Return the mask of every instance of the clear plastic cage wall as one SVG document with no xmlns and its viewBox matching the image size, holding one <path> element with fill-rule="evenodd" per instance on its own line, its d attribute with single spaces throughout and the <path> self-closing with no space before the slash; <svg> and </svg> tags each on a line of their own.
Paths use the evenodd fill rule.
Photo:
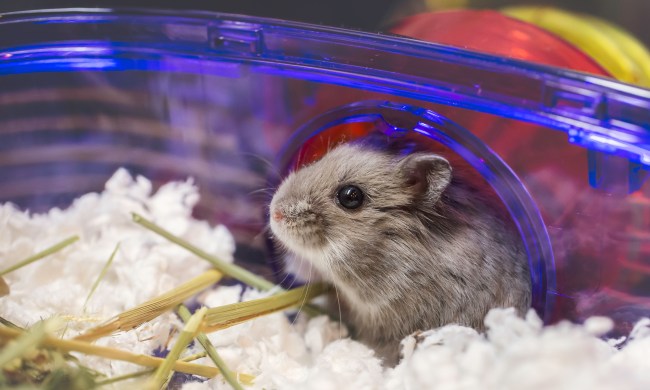
<svg viewBox="0 0 650 390">
<path fill-rule="evenodd" d="M 595 314 L 612 316 L 622 330 L 650 310 L 650 189 L 644 180 L 650 161 L 650 91 L 594 76 L 412 40 L 280 21 L 207 13 L 124 10 L 58 10 L 1 15 L 0 21 L 0 199 L 36 213 L 68 205 L 77 195 L 98 190 L 119 166 L 148 177 L 157 185 L 172 180 L 194 177 L 203 195 L 194 215 L 209 221 L 223 223 L 237 236 L 237 260 L 271 275 L 268 250 L 263 238 L 268 198 L 258 194 L 312 137 L 329 132 L 353 132 L 359 124 L 373 124 L 404 133 L 416 133 L 425 142 L 440 143 L 465 159 L 488 181 L 507 206 L 527 247 L 534 289 L 534 306 L 547 321 L 566 318 L 578 321 Z"/>
</svg>

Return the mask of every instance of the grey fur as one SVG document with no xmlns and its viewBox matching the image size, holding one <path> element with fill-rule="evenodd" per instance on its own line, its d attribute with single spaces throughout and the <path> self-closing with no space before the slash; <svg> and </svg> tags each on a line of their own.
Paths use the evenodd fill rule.
<svg viewBox="0 0 650 390">
<path fill-rule="evenodd" d="M 346 320 L 353 328 L 358 338 L 373 347 L 392 364 L 397 358 L 399 341 L 408 334 L 452 323 L 470 326 L 480 330 L 487 311 L 495 307 L 516 307 L 522 315 L 531 305 L 531 287 L 527 259 L 518 236 L 483 195 L 454 172 L 446 159 L 431 153 L 414 153 L 405 157 L 357 144 L 344 144 L 332 150 L 320 160 L 289 175 L 276 192 L 270 206 L 271 215 L 282 213 L 282 220 L 271 219 L 271 228 L 277 240 L 288 250 L 310 262 L 324 278 L 336 286 L 350 310 Z M 347 210 L 337 204 L 336 192 L 344 184 L 356 184 L 366 195 L 365 204 L 357 210 Z"/>
</svg>

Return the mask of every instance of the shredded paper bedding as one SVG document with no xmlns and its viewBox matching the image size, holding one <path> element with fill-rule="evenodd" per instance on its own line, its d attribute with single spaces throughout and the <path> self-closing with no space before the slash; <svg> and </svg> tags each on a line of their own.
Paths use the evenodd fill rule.
<svg viewBox="0 0 650 390">
<path fill-rule="evenodd" d="M 345 328 L 327 317 L 289 316 L 283 313 L 272 314 L 210 334 L 209 338 L 231 370 L 255 376 L 252 389 L 552 389 L 650 389 L 650 320 L 641 320 L 626 339 L 606 340 L 602 338 L 613 326 L 610 319 L 595 316 L 581 325 L 565 322 L 545 327 L 532 310 L 525 318 L 518 318 L 510 309 L 494 309 L 485 319 L 488 330 L 484 335 L 465 327 L 451 325 L 407 337 L 402 343 L 404 359 L 394 368 L 383 367 L 370 348 L 349 338 Z M 85 194 L 65 210 L 53 209 L 46 214 L 32 215 L 9 204 L 0 205 L 0 267 L 4 268 L 72 235 L 81 237 L 78 242 L 46 258 L 7 274 L 5 278 L 11 289 L 11 294 L 0 299 L 0 315 L 25 328 L 45 318 L 60 317 L 65 325 L 61 330 L 69 338 L 147 300 L 159 295 L 207 270 L 210 265 L 182 248 L 133 223 L 130 212 L 136 212 L 206 251 L 232 262 L 235 245 L 233 237 L 224 226 L 212 226 L 191 216 L 192 209 L 199 199 L 198 190 L 191 180 L 166 184 L 153 193 L 151 181 L 143 177 L 134 178 L 122 168 L 106 183 L 104 192 Z M 99 339 L 96 344 L 150 355 L 172 347 L 175 333 L 184 325 L 174 314 L 168 313 L 136 329 Z M 215 287 L 198 295 L 197 303 L 212 307 L 265 296 L 270 293 L 236 285 Z M 133 364 L 78 354 L 82 363 L 110 377 L 141 370 Z M 220 375 L 207 381 L 195 376 L 182 386 L 186 390 L 230 388 Z M 112 265 L 85 306 L 92 285 L 119 243 Z M 186 351 L 185 355 L 201 352 L 197 342 Z M 207 357 L 194 363 L 213 365 Z"/>
</svg>

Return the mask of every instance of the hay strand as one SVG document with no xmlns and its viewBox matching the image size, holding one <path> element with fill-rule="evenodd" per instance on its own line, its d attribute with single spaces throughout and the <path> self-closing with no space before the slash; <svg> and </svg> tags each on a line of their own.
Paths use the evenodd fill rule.
<svg viewBox="0 0 650 390">
<path fill-rule="evenodd" d="M 21 334 L 10 343 L 4 346 L 0 353 L 0 367 L 3 367 L 15 359 L 21 357 L 31 350 L 36 348 L 43 340 L 47 335 L 47 331 L 53 326 L 48 326 L 48 322 L 38 322 L 26 332 L 21 332 Z"/>
<path fill-rule="evenodd" d="M 0 271 L 0 277 L 1 277 L 9 273 L 32 263 L 57 252 L 61 250 L 75 242 L 79 240 L 79 236 L 75 235 L 64 240 L 58 243 L 19 262 L 11 266 L 4 270 Z"/>
<path fill-rule="evenodd" d="M 119 382 L 144 376 L 154 373 L 155 369 L 147 369 L 123 375 L 110 378 L 100 381 L 96 382 L 97 387 Z M 243 384 L 250 385 L 252 384 L 255 378 L 253 375 L 233 372 L 233 373 Z M 179 360 L 184 362 L 188 362 L 202 358 L 207 356 L 207 353 L 204 351 L 199 353 L 188 356 Z"/>
<path fill-rule="evenodd" d="M 108 260 L 100 272 L 97 278 L 93 284 L 89 293 L 87 296 L 85 301 L 82 307 L 82 311 L 86 312 L 85 311 L 88 303 L 98 286 L 101 281 L 104 277 L 112 263 L 120 247 L 120 242 L 115 247 L 110 256 Z"/>
<path fill-rule="evenodd" d="M 76 340 L 64 340 L 49 336 L 45 336 L 39 344 L 44 347 L 56 348 L 63 352 L 78 352 L 110 359 L 124 361 L 143 366 L 156 368 L 162 364 L 165 359 L 139 354 L 134 354 L 127 351 L 101 346 L 97 346 L 87 342 Z M 214 367 L 184 362 L 182 361 L 175 361 L 173 367 L 175 371 L 211 378 L 219 374 L 218 368 Z M 15 339 L 24 334 L 24 332 L 17 330 L 4 327 L 0 327 L 0 338 L 8 340 Z"/>
<path fill-rule="evenodd" d="M 75 340 L 92 341 L 119 331 L 126 331 L 134 328 L 157 317 L 167 311 L 171 310 L 190 297 L 220 280 L 222 276 L 221 272 L 211 269 L 191 280 L 155 298 L 122 313 L 105 323 L 89 330 L 85 333 L 76 337 Z"/>
<path fill-rule="evenodd" d="M 171 374 L 174 364 L 179 358 L 182 352 L 186 349 L 188 344 L 193 340 L 198 331 L 207 311 L 207 308 L 203 307 L 197 311 L 190 317 L 164 361 L 158 368 L 148 383 L 148 387 L 152 389 L 162 389 L 168 381 Z"/>
<path fill-rule="evenodd" d="M 10 288 L 9 286 L 4 279 L 5 278 L 0 277 L 0 297 L 2 297 L 6 296 L 10 294 Z"/>
<path fill-rule="evenodd" d="M 161 227 L 146 219 L 133 211 L 132 215 L 133 221 L 153 232 L 182 247 L 201 258 L 211 263 L 214 268 L 233 278 L 238 280 L 250 286 L 263 290 L 268 290 L 275 287 L 274 284 L 259 276 L 245 269 L 234 264 L 225 262 L 217 257 L 206 252 L 181 238 L 174 235 Z"/>
<path fill-rule="evenodd" d="M 132 212 L 133 221 L 173 243 L 177 244 L 187 250 L 201 258 L 211 263 L 213 267 L 227 275 L 257 289 L 265 291 L 275 289 L 279 292 L 285 290 L 261 277 L 241 267 L 234 264 L 225 262 L 215 256 L 211 255 L 183 239 L 174 235 L 166 230 L 136 213 Z M 311 316 L 319 315 L 324 313 L 320 308 L 310 305 L 306 305 L 303 310 Z"/>
<path fill-rule="evenodd" d="M 220 370 L 225 379 L 231 386 L 234 390 L 243 390 L 236 377 L 236 373 L 234 373 L 229 369 L 212 344 L 205 333 L 199 332 L 196 337 L 197 339 L 213 362 Z M 184 322 L 188 322 L 191 318 L 191 314 L 187 308 L 182 304 L 177 311 L 179 315 Z"/>
<path fill-rule="evenodd" d="M 226 328 L 249 320 L 258 317 L 295 306 L 304 305 L 313 298 L 326 292 L 330 289 L 328 285 L 321 283 L 315 283 L 306 285 L 283 292 L 267 297 L 218 307 L 209 309 L 206 316 L 204 327 L 201 331 L 210 332 Z"/>
</svg>

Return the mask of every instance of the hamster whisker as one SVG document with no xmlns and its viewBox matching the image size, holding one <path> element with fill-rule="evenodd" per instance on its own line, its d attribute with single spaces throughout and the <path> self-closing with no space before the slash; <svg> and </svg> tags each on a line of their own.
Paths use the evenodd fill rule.
<svg viewBox="0 0 650 390">
<path fill-rule="evenodd" d="M 328 258 L 329 268 L 340 267 L 344 268 L 347 274 L 353 277 L 359 281 L 360 285 L 365 285 L 365 281 L 356 273 L 352 267 L 352 265 L 347 262 L 342 262 L 338 261 L 335 263 Z M 327 237 L 328 244 L 332 247 L 334 252 L 335 251 L 341 250 L 345 251 L 345 248 L 339 250 L 335 242 L 329 237 Z M 342 258 L 338 254 L 335 258 Z"/>
<path fill-rule="evenodd" d="M 307 270 L 308 271 L 306 283 L 312 283 L 312 272 L 313 268 L 310 264 L 305 261 L 298 261 L 298 270 L 285 271 L 285 280 L 290 277 L 293 276 L 294 279 L 291 287 L 293 287 L 297 281 L 299 285 L 301 281 L 303 281 L 305 272 L 303 272 L 303 267 L 308 267 Z M 289 250 L 285 248 L 284 251 L 286 257 L 290 253 Z M 287 264 L 287 260 L 285 257 L 285 264 Z"/>
<path fill-rule="evenodd" d="M 329 153 L 332 149 L 332 139 L 330 138 L 328 138 L 326 148 L 327 153 Z"/>
<path fill-rule="evenodd" d="M 339 323 L 339 339 L 343 339 L 343 331 L 342 312 L 341 305 L 338 288 L 335 284 L 334 289 L 337 301 L 338 310 L 339 316 L 338 315 Z"/>
<path fill-rule="evenodd" d="M 270 200 L 273 195 L 277 189 L 276 187 L 264 187 L 266 188 L 262 188 L 248 192 L 246 196 L 251 196 L 262 193 L 260 194 L 268 195 Z"/>
<path fill-rule="evenodd" d="M 277 166 L 270 161 L 266 158 L 258 154 L 247 152 L 242 152 L 241 155 L 247 157 L 251 157 L 261 162 L 270 169 L 271 173 L 273 173 L 276 178 L 282 178 L 282 175 Z"/>
<path fill-rule="evenodd" d="M 300 261 L 299 264 L 298 268 L 298 272 L 295 275 L 299 277 L 302 275 L 304 275 L 303 268 L 305 267 L 309 267 L 308 272 L 309 270 L 307 283 L 311 283 L 311 274 L 312 268 L 304 261 Z"/>
<path fill-rule="evenodd" d="M 283 278 L 277 283 L 275 283 L 279 286 L 282 286 L 290 276 L 288 272 L 287 274 L 285 271 Z"/>
<path fill-rule="evenodd" d="M 257 241 L 258 240 L 264 236 L 269 235 L 269 237 L 273 238 L 273 235 L 269 224 L 267 222 L 262 228 L 259 233 L 256 234 L 252 239 L 253 241 Z"/>
<path fill-rule="evenodd" d="M 258 232 L 258 235 L 265 234 L 270 234 L 272 238 L 273 237 L 273 233 L 269 224 L 268 223 L 264 225 L 261 230 L 259 234 Z"/>
<path fill-rule="evenodd" d="M 291 324 L 291 326 L 295 325 L 295 323 L 297 320 L 306 303 L 307 299 L 306 300 L 309 290 L 312 276 L 311 267 L 309 270 L 309 274 L 307 283 L 307 287 L 301 303 L 299 306 L 298 310 Z"/>
<path fill-rule="evenodd" d="M 291 276 L 290 273 L 283 269 L 280 269 L 272 276 L 277 277 L 280 275 L 283 275 L 282 280 L 281 280 L 275 284 L 281 287 L 282 287 L 287 280 Z M 287 255 L 288 251 L 287 250 L 284 246 L 280 246 L 280 252 L 279 257 L 281 258 Z M 271 228 L 267 224 L 267 229 Z M 292 287 L 294 286 L 290 286 L 290 288 Z"/>
</svg>

